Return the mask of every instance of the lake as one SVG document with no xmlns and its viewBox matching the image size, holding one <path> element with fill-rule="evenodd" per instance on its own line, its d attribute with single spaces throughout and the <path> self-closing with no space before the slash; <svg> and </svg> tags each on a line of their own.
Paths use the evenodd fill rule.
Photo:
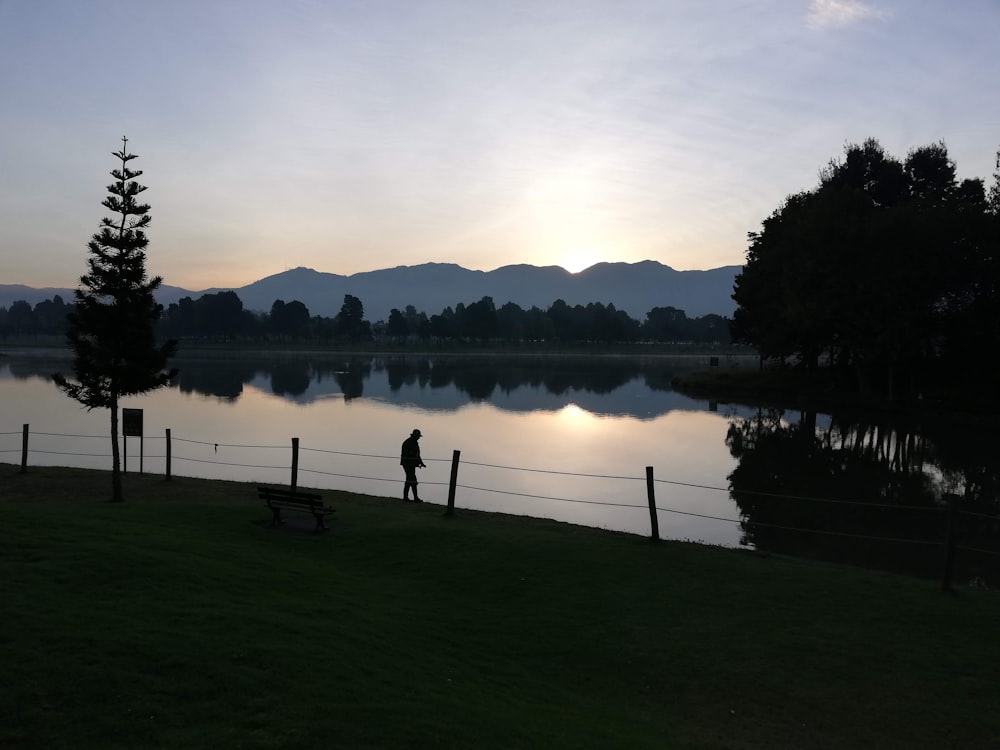
<svg viewBox="0 0 1000 750">
<path fill-rule="evenodd" d="M 181 370 L 173 386 L 121 404 L 143 412 L 143 437 L 123 438 L 128 471 L 147 472 L 164 473 L 168 429 L 174 475 L 284 484 L 290 483 L 293 437 L 298 439 L 298 485 L 399 498 L 403 487 L 398 445 L 415 427 L 422 431 L 421 497 L 444 505 L 455 451 L 460 452 L 455 507 L 541 517 L 647 536 L 651 528 L 646 467 L 651 467 L 660 538 L 696 541 L 900 571 L 932 578 L 941 574 L 949 498 L 959 498 L 956 580 L 996 586 L 1000 564 L 995 437 L 983 427 L 937 428 L 859 414 L 818 414 L 712 402 L 675 393 L 669 385 L 675 372 L 709 366 L 708 356 L 428 356 L 226 352 L 182 356 L 173 363 Z M 71 361 L 59 351 L 25 351 L 0 356 L 0 460 L 13 464 L 21 461 L 22 424 L 30 425 L 29 464 L 110 468 L 109 421 L 106 409 L 87 412 L 57 390 L 48 377 L 55 371 L 70 373 Z M 720 368 L 756 367 L 755 357 L 721 356 Z"/>
</svg>

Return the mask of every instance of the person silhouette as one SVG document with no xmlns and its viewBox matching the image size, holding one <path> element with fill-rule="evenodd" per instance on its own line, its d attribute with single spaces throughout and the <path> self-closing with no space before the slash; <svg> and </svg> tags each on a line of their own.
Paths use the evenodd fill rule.
<svg viewBox="0 0 1000 750">
<path fill-rule="evenodd" d="M 401 453 L 400 464 L 403 468 L 405 473 L 405 479 L 403 491 L 403 500 L 408 501 L 411 488 L 413 492 L 413 501 L 419 503 L 423 501 L 418 496 L 416 472 L 417 467 L 423 468 L 426 466 L 421 458 L 418 440 L 423 436 L 419 429 L 414 429 L 409 437 L 404 440 L 401 447 Z"/>
</svg>

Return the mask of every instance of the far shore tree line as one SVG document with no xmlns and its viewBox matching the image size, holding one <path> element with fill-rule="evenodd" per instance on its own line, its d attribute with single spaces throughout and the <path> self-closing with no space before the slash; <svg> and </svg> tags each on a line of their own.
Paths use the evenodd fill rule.
<svg viewBox="0 0 1000 750">
<path fill-rule="evenodd" d="M 497 308 L 491 297 L 447 307 L 440 313 L 428 316 L 411 305 L 391 310 L 388 320 L 372 323 L 365 318 L 362 300 L 346 294 L 340 312 L 334 317 L 313 316 L 303 302 L 275 300 L 269 312 L 247 311 L 236 292 L 227 291 L 203 295 L 196 299 L 187 296 L 165 308 L 156 326 L 158 338 L 256 344 L 288 342 L 328 342 L 341 344 L 426 342 L 433 341 L 488 343 L 584 343 L 628 343 L 641 342 L 710 344 L 723 346 L 731 344 L 729 319 L 716 314 L 690 318 L 683 311 L 669 306 L 652 308 L 641 323 L 611 304 L 594 303 L 571 306 L 559 299 L 543 310 L 536 306 L 526 310 L 511 301 Z M 58 296 L 31 306 L 27 301 L 16 301 L 8 308 L 0 307 L 0 335 L 4 340 L 65 336 L 67 316 L 75 306 Z"/>
</svg>

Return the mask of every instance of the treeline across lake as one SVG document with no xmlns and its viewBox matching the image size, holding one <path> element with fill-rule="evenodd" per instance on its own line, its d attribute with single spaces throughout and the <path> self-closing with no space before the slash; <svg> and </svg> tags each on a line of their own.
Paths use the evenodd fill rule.
<svg viewBox="0 0 1000 750">
<path fill-rule="evenodd" d="M 544 311 L 536 306 L 526 310 L 511 301 L 497 308 L 490 296 L 469 304 L 460 303 L 429 316 L 409 305 L 402 309 L 391 309 L 388 321 L 366 321 L 362 300 L 346 294 L 340 312 L 334 317 L 313 316 L 302 302 L 275 300 L 269 312 L 247 311 L 236 292 L 228 291 L 185 298 L 167 307 L 158 323 L 158 334 L 163 338 L 239 343 L 302 342 L 360 343 L 371 342 L 402 344 L 408 342 L 449 341 L 483 343 L 632 343 L 641 342 L 705 344 L 725 346 L 731 344 L 729 319 L 715 314 L 690 319 L 684 311 L 669 306 L 652 308 L 640 322 L 611 304 L 592 303 L 572 306 L 558 299 Z M 0 307 L 0 336 L 4 340 L 65 335 L 66 317 L 74 305 L 57 296 L 32 306 L 24 301 L 16 301 L 8 308 Z"/>
</svg>

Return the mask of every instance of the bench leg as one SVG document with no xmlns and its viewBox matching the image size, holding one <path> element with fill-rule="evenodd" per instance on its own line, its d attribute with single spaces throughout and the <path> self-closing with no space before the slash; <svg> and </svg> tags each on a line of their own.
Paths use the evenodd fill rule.
<svg viewBox="0 0 1000 750">
<path fill-rule="evenodd" d="M 273 527 L 281 525 L 280 508 L 272 508 L 272 521 L 270 525 Z"/>
<path fill-rule="evenodd" d="M 313 513 L 314 517 L 316 521 L 316 527 L 315 531 L 318 532 L 328 530 L 329 528 L 325 523 L 324 516 L 320 513 Z"/>
</svg>

